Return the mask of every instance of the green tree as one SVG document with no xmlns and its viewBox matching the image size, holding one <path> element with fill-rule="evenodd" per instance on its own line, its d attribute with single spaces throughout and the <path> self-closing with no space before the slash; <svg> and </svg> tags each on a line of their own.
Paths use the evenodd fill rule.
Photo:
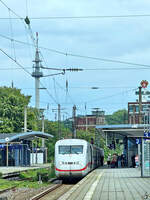
<svg viewBox="0 0 150 200">
<path fill-rule="evenodd" d="M 77 138 L 79 139 L 83 139 L 91 143 L 91 139 L 92 137 L 95 142 L 95 129 L 91 128 L 91 129 L 86 130 L 88 131 L 82 130 L 77 130 Z"/>
<path fill-rule="evenodd" d="M 1 123 L 0 130 L 1 133 L 16 132 L 20 132 L 22 127 L 23 127 L 24 113 L 24 107 L 27 106 L 30 100 L 30 96 L 26 96 L 22 94 L 21 95 L 21 90 L 15 88 L 1 87 L 0 88 L 0 119 Z"/>
<path fill-rule="evenodd" d="M 48 149 L 48 161 L 51 162 L 49 161 L 54 161 L 54 150 L 55 144 L 58 139 L 58 122 L 54 122 L 46 120 L 45 121 L 45 132 L 50 134 L 54 136 L 54 137 L 49 139 L 46 141 L 46 145 Z M 70 129 L 66 128 L 63 123 L 63 121 L 60 125 L 61 127 L 61 138 L 70 138 L 71 134 L 72 136 Z"/>
<path fill-rule="evenodd" d="M 119 110 L 115 112 L 111 115 L 106 115 L 105 117 L 107 125 L 108 124 L 126 124 L 128 121 L 128 114 L 127 110 L 123 109 L 124 110 Z"/>
<path fill-rule="evenodd" d="M 38 131 L 39 129 L 38 130 L 39 126 L 39 120 L 40 122 L 38 115 L 38 110 L 36 108 L 28 107 L 27 110 L 27 126 L 29 130 L 30 130 Z"/>
</svg>

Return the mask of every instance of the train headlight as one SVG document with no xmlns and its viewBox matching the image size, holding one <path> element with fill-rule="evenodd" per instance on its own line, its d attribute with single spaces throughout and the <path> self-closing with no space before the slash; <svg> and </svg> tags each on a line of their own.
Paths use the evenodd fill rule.
<svg viewBox="0 0 150 200">
<path fill-rule="evenodd" d="M 61 161 L 60 160 L 59 164 L 62 165 L 65 163 Z"/>
</svg>

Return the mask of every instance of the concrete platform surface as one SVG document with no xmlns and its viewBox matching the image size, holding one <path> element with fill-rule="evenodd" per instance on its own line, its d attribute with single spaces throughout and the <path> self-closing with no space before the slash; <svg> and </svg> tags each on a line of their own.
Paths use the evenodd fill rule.
<svg viewBox="0 0 150 200">
<path fill-rule="evenodd" d="M 50 167 L 50 163 L 46 163 L 48 164 L 40 164 L 28 167 L 15 167 L 17 166 L 13 167 L 15 166 L 9 167 L 0 167 L 0 173 L 5 174 L 13 173 L 23 171 L 34 169 L 42 168 L 46 168 Z"/>
<path fill-rule="evenodd" d="M 113 200 L 139 200 L 150 199 L 150 178 L 141 178 L 141 174 L 139 169 L 135 168 L 121 168 L 117 169 L 117 168 L 113 169 L 107 168 L 109 169 L 97 169 L 90 173 L 70 190 L 60 199 L 58 200 Z"/>
</svg>

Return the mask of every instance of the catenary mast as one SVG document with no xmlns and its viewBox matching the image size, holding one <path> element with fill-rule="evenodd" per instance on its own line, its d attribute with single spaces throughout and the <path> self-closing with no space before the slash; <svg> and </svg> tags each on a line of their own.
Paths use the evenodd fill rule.
<svg viewBox="0 0 150 200">
<path fill-rule="evenodd" d="M 35 79 L 35 106 L 38 110 L 39 109 L 39 105 L 40 97 L 39 92 L 40 82 L 40 78 L 43 77 L 43 74 L 40 69 L 41 67 L 41 61 L 39 56 L 38 41 L 38 33 L 36 33 L 36 48 L 35 59 L 36 60 L 32 61 L 36 63 L 33 65 L 34 71 L 32 73 L 32 77 L 36 78 Z"/>
</svg>

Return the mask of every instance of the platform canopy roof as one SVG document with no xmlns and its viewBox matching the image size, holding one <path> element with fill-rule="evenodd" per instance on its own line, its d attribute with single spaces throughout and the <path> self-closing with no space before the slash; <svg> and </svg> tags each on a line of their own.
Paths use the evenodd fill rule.
<svg viewBox="0 0 150 200">
<path fill-rule="evenodd" d="M 4 133 L 0 133 L 0 143 L 2 144 L 12 142 L 19 142 L 23 140 L 32 140 L 37 137 L 48 139 L 48 138 L 52 138 L 54 136 L 52 135 L 47 133 L 41 132 L 31 131 L 33 132 L 29 132 L 15 133 L 10 133 L 8 134 Z"/>
<path fill-rule="evenodd" d="M 118 125 L 98 125 L 95 127 L 99 130 L 108 134 L 110 133 L 117 134 L 128 137 L 144 137 L 144 130 L 148 130 L 148 126 L 147 126 L 143 124 L 122 124 Z"/>
</svg>

